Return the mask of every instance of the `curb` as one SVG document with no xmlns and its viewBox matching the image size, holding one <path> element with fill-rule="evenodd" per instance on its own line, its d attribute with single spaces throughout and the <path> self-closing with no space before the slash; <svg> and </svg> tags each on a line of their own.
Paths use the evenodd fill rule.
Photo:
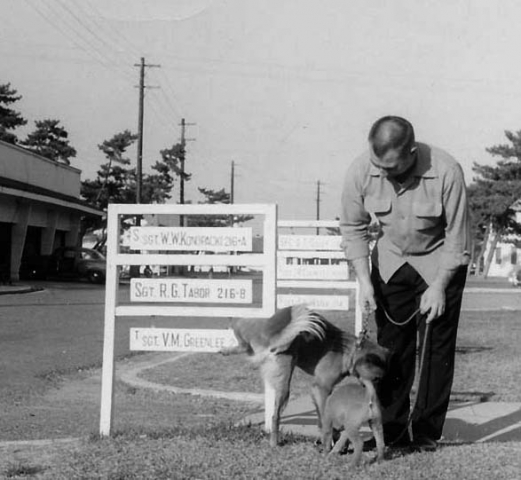
<svg viewBox="0 0 521 480">
<path fill-rule="evenodd" d="M 64 437 L 66 438 L 51 439 L 29 440 L 22 440 L 0 441 L 0 447 L 22 447 L 26 446 L 35 447 L 42 447 L 55 445 L 80 443 L 82 441 L 86 438 L 78 437 Z"/>
<path fill-rule="evenodd" d="M 120 373 L 116 368 L 116 376 L 123 382 L 131 386 L 138 388 L 145 388 L 157 391 L 169 392 L 175 394 L 185 394 L 205 396 L 236 401 L 240 401 L 264 404 L 264 394 L 259 394 L 244 392 L 226 392 L 214 390 L 181 388 L 152 382 L 139 377 L 139 374 L 145 371 L 167 363 L 174 362 L 195 353 L 188 352 L 179 354 L 174 357 L 164 359 L 147 361 L 142 364 L 131 367 L 124 367 Z"/>
<path fill-rule="evenodd" d="M 44 289 L 43 287 L 21 286 L 9 286 L 5 287 L 0 287 L 0 295 L 20 294 L 31 293 L 41 291 L 45 290 Z"/>
</svg>

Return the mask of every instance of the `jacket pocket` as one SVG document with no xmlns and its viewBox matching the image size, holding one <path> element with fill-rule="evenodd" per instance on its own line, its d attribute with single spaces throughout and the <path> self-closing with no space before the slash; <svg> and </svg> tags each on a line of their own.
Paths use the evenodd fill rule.
<svg viewBox="0 0 521 480">
<path fill-rule="evenodd" d="M 417 202 L 412 205 L 412 209 L 414 225 L 417 230 L 425 230 L 436 226 L 440 224 L 443 209 L 441 203 L 437 202 L 427 203 Z"/>
</svg>

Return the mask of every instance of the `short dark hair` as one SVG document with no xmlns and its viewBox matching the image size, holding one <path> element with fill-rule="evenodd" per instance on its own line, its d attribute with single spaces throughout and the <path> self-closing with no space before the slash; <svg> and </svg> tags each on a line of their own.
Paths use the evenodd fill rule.
<svg viewBox="0 0 521 480">
<path fill-rule="evenodd" d="M 369 133 L 368 139 L 376 156 L 379 158 L 386 154 L 390 150 L 398 150 L 404 154 L 409 153 L 415 142 L 415 136 L 412 124 L 404 118 L 396 116 L 384 116 L 374 123 Z"/>
</svg>

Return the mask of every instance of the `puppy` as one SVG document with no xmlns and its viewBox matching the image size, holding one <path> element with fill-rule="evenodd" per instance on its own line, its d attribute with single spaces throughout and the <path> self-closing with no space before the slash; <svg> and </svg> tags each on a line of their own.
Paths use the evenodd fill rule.
<svg viewBox="0 0 521 480">
<path fill-rule="evenodd" d="M 220 351 L 225 354 L 247 353 L 259 367 L 264 384 L 266 413 L 265 430 L 270 433 L 270 445 L 274 447 L 278 444 L 280 418 L 289 398 L 291 377 L 296 366 L 312 377 L 311 394 L 317 414 L 319 430 L 321 429 L 321 420 L 326 400 L 335 385 L 344 377 L 353 373 L 355 364 L 359 366 L 360 376 L 373 381 L 384 373 L 389 351 L 364 336 L 359 338 L 338 328 L 319 314 L 308 310 L 304 305 L 297 305 L 279 310 L 272 317 L 265 319 L 237 319 L 232 327 L 239 345 Z M 375 365 L 372 370 L 367 365 Z"/>
<path fill-rule="evenodd" d="M 322 440 L 325 451 L 331 454 L 342 452 L 348 440 L 353 444 L 354 450 L 351 466 L 357 466 L 360 462 L 363 449 L 363 440 L 360 434 L 360 427 L 367 422 L 372 430 L 376 442 L 377 456 L 377 462 L 383 461 L 385 446 L 383 432 L 381 407 L 374 387 L 372 382 L 363 378 L 349 377 L 336 386 L 326 401 L 322 429 Z M 343 431 L 332 449 L 333 431 Z"/>
</svg>

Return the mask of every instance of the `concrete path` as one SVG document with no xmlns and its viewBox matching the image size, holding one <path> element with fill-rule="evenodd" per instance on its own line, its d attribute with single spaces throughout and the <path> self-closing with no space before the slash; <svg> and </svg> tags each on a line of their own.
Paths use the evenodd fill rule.
<svg viewBox="0 0 521 480">
<path fill-rule="evenodd" d="M 513 441 L 521 441 L 521 403 L 486 402 L 482 403 L 465 403 L 453 402 L 448 413 L 443 434 L 443 442 L 450 443 L 469 443 Z M 318 438 L 317 418 L 309 395 L 290 401 L 283 415 L 281 425 L 283 431 L 301 434 L 312 437 Z M 244 423 L 259 424 L 264 424 L 264 411 L 247 416 L 243 421 Z"/>
</svg>

